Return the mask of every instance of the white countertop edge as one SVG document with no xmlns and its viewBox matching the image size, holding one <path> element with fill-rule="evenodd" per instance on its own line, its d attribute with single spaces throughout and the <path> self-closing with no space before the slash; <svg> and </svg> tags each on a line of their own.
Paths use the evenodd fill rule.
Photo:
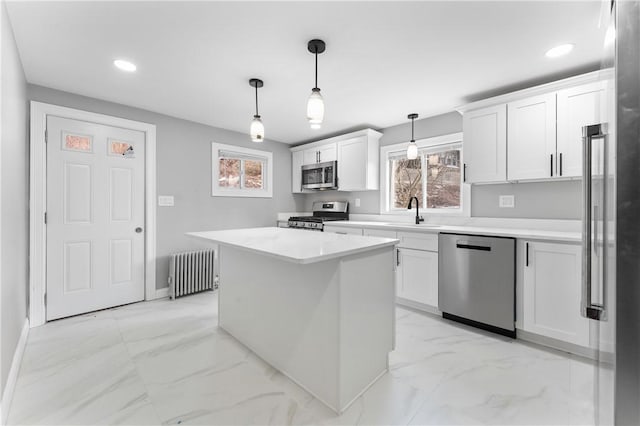
<svg viewBox="0 0 640 426">
<path fill-rule="evenodd" d="M 465 226 L 439 225 L 413 225 L 389 223 L 378 223 L 374 221 L 350 221 L 336 221 L 325 224 L 325 226 L 332 226 L 350 228 L 365 228 L 428 233 L 441 233 L 439 232 L 481 235 L 511 237 L 515 238 L 551 241 L 581 242 L 582 238 L 581 233 L 533 229 L 531 230 L 504 228 Z"/>
<path fill-rule="evenodd" d="M 203 232 L 189 232 L 184 234 L 188 237 L 213 243 L 222 246 L 227 246 L 249 252 L 257 253 L 262 255 L 297 264 L 310 264 L 344 257 L 366 252 L 396 245 L 399 243 L 399 239 L 395 239 L 376 237 L 363 237 L 351 235 L 340 235 L 340 238 L 367 238 L 381 240 L 386 240 L 363 247 L 354 248 L 332 253 L 303 258 L 288 256 L 261 249 L 210 237 L 202 235 L 210 231 Z M 313 231 L 295 230 L 294 232 L 315 232 Z"/>
</svg>

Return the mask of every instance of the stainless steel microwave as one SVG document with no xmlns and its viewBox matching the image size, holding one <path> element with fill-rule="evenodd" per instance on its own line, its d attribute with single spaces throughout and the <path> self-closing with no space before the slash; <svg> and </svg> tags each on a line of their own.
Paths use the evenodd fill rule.
<svg viewBox="0 0 640 426">
<path fill-rule="evenodd" d="M 302 188 L 305 189 L 324 190 L 329 189 L 338 189 L 337 166 L 337 161 L 330 161 L 326 162 L 304 165 L 301 167 L 302 179 Z"/>
</svg>

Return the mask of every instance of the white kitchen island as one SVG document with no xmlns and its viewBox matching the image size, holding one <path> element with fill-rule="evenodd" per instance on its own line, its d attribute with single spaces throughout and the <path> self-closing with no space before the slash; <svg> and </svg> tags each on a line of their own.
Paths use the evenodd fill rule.
<svg viewBox="0 0 640 426">
<path fill-rule="evenodd" d="M 253 228 L 247 229 L 187 233 L 187 235 L 219 245 L 219 326 L 248 347 L 267 362 L 304 388 L 340 414 L 372 384 L 388 370 L 388 354 L 393 349 L 395 324 L 395 239 L 337 234 L 281 228 Z"/>
</svg>

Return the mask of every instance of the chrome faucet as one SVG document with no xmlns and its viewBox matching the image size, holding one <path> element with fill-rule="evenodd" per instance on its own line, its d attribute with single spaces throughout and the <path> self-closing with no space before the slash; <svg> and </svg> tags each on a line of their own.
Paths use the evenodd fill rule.
<svg viewBox="0 0 640 426">
<path fill-rule="evenodd" d="M 419 215 L 419 202 L 418 198 L 414 196 L 415 197 L 411 197 L 407 208 L 409 211 L 412 207 L 412 205 L 414 198 L 416 202 L 416 213 L 415 224 L 417 225 L 421 223 L 419 222 L 424 222 L 424 218 L 420 216 Z"/>
</svg>

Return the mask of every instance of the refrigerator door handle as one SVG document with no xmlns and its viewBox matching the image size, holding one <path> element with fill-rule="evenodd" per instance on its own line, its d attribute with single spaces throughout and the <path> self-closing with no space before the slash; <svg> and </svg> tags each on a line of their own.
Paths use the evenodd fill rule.
<svg viewBox="0 0 640 426">
<path fill-rule="evenodd" d="M 593 140 L 598 138 L 606 141 L 606 124 L 597 124 L 582 127 L 583 143 L 583 204 L 582 257 L 582 282 L 581 315 L 587 318 L 600 321 L 605 319 L 605 278 L 603 270 L 598 284 L 602 286 L 600 303 L 595 303 L 593 299 L 593 267 L 599 268 L 599 261 L 594 266 L 593 257 L 595 252 L 597 256 L 599 231 L 603 235 L 603 249 L 606 249 L 604 239 L 606 229 L 598 229 L 597 221 L 602 219 L 604 228 L 604 212 L 593 203 Z M 606 160 L 603 160 L 602 169 L 603 183 L 606 176 Z M 604 182 L 601 190 L 606 191 Z"/>
</svg>

